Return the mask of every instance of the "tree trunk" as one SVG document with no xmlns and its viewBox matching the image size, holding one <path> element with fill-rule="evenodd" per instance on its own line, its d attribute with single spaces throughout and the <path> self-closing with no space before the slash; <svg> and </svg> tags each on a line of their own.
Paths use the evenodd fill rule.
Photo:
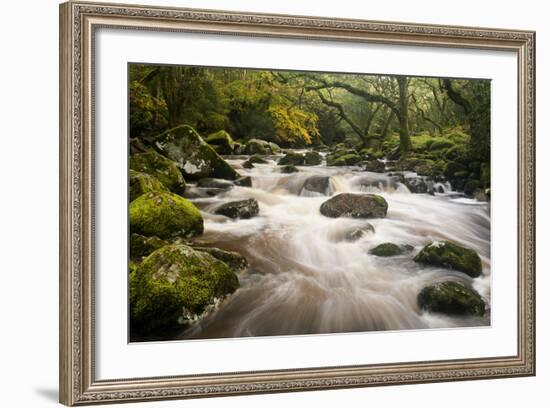
<svg viewBox="0 0 550 408">
<path fill-rule="evenodd" d="M 399 76 L 397 80 L 399 88 L 399 124 L 400 146 L 400 150 L 402 154 L 408 152 L 412 149 L 412 145 L 410 137 L 409 128 L 408 101 L 409 101 L 408 82 L 408 78 Z"/>
</svg>

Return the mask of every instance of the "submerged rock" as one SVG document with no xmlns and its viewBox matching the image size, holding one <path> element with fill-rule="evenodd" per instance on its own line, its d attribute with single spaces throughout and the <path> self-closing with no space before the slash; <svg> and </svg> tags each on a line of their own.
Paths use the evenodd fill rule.
<svg viewBox="0 0 550 408">
<path fill-rule="evenodd" d="M 346 241 L 353 242 L 358 240 L 370 234 L 374 234 L 375 232 L 375 228 L 369 223 L 368 223 L 359 228 L 356 228 L 346 233 L 344 238 Z"/>
<path fill-rule="evenodd" d="M 137 172 L 149 174 L 154 177 L 170 190 L 178 194 L 182 194 L 185 190 L 186 185 L 182 174 L 178 168 L 175 162 L 165 157 L 153 150 L 142 153 L 138 153 L 130 155 L 130 169 Z"/>
<path fill-rule="evenodd" d="M 238 178 L 238 173 L 222 158 L 218 154 L 211 146 L 206 143 L 192 127 L 186 125 L 182 125 L 175 128 L 171 129 L 156 137 L 156 147 L 167 157 L 173 160 L 186 178 L 194 180 L 210 177 L 233 180 Z"/>
<path fill-rule="evenodd" d="M 424 193 L 428 193 L 430 190 L 428 185 L 423 178 L 419 177 L 408 177 L 404 179 L 403 184 L 408 188 L 411 193 L 417 193 L 421 194 Z"/>
<path fill-rule="evenodd" d="M 234 184 L 239 186 L 246 187 L 252 187 L 252 178 L 249 176 L 243 176 L 235 181 Z"/>
<path fill-rule="evenodd" d="M 290 173 L 294 173 L 300 171 L 293 165 L 286 165 L 281 168 L 281 173 L 289 174 Z"/>
<path fill-rule="evenodd" d="M 258 215 L 259 213 L 259 206 L 257 200 L 252 198 L 250 199 L 242 200 L 225 203 L 216 209 L 214 213 L 226 216 L 230 218 L 237 219 L 239 218 L 244 219 L 248 219 Z"/>
<path fill-rule="evenodd" d="M 480 276 L 482 272 L 482 265 L 480 256 L 474 250 L 457 245 L 447 241 L 436 241 L 427 245 L 418 253 L 414 259 L 417 262 L 433 266 L 441 267 L 460 271 L 474 278 Z"/>
<path fill-rule="evenodd" d="M 188 200 L 175 194 L 164 192 L 152 192 L 141 196 L 131 202 L 129 208 L 130 232 L 148 236 L 156 236 L 160 238 L 168 238 L 180 236 L 185 237 L 190 237 L 202 234 L 204 228 L 203 224 L 203 220 L 199 210 Z"/>
<path fill-rule="evenodd" d="M 456 282 L 448 281 L 426 287 L 418 294 L 418 303 L 421 308 L 431 312 L 442 313 L 453 315 L 470 315 L 483 316 L 485 312 L 485 303 L 479 294 L 474 290 Z"/>
<path fill-rule="evenodd" d="M 321 215 L 334 218 L 341 217 L 364 218 L 382 218 L 386 216 L 388 207 L 386 200 L 381 196 L 374 194 L 363 194 L 341 193 L 323 203 L 320 208 Z"/>
<path fill-rule="evenodd" d="M 211 178 L 203 178 L 205 179 L 200 179 L 197 183 L 198 188 L 199 187 L 206 188 L 210 188 L 221 189 L 226 190 L 231 188 L 235 185 L 233 183 L 229 181 Z"/>
<path fill-rule="evenodd" d="M 149 255 L 130 276 L 130 316 L 132 328 L 140 333 L 150 333 L 157 330 L 177 327 L 180 323 L 203 313 L 209 305 L 235 291 L 239 286 L 238 278 L 234 271 L 226 264 L 208 253 L 195 250 L 188 246 L 181 244 L 174 244 L 160 248 Z"/>
<path fill-rule="evenodd" d="M 157 179 L 153 176 L 142 172 L 138 172 L 131 169 L 129 171 L 129 191 L 130 201 L 132 201 L 143 194 L 151 192 L 160 191 L 168 191 L 168 189 Z"/>
<path fill-rule="evenodd" d="M 307 191 L 324 195 L 329 195 L 330 185 L 330 176 L 312 176 L 305 180 L 305 181 L 300 192 L 301 194 L 305 190 Z"/>
<path fill-rule="evenodd" d="M 406 251 L 408 249 L 392 243 L 388 243 L 384 243 L 380 244 L 373 248 L 369 250 L 369 254 L 382 257 L 387 257 L 399 255 Z"/>
<path fill-rule="evenodd" d="M 249 160 L 248 160 L 244 162 L 243 162 L 242 166 L 247 169 L 251 169 L 255 167 L 253 163 Z"/>
<path fill-rule="evenodd" d="M 207 247 L 193 246 L 194 250 L 208 253 L 213 256 L 217 259 L 225 263 L 232 269 L 236 272 L 241 272 L 245 270 L 248 266 L 248 262 L 244 256 L 237 252 L 232 251 L 228 251 L 213 247 Z"/>
<path fill-rule="evenodd" d="M 283 157 L 278 161 L 278 164 L 282 166 L 285 165 L 304 165 L 305 163 L 305 156 L 302 154 L 293 152 L 289 152 Z"/>
<path fill-rule="evenodd" d="M 262 157 L 258 155 L 252 155 L 248 160 L 250 163 L 255 164 L 266 164 L 269 162 L 266 160 Z"/>
</svg>

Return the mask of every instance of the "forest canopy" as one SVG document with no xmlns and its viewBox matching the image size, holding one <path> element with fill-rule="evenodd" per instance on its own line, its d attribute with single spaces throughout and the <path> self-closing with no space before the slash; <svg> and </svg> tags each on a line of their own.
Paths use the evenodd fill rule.
<svg viewBox="0 0 550 408">
<path fill-rule="evenodd" d="M 201 134 L 208 135 L 222 130 L 230 134 L 233 140 L 244 144 L 251 139 L 261 139 L 289 148 L 343 144 L 356 149 L 366 149 L 376 156 L 397 159 L 420 153 L 435 161 L 439 157 L 426 153 L 435 146 L 455 147 L 449 154 L 461 157 L 463 162 L 490 163 L 490 80 L 436 78 L 404 76 L 305 72 L 135 64 L 129 64 L 130 138 L 147 139 L 166 130 L 183 124 L 191 126 Z"/>
</svg>

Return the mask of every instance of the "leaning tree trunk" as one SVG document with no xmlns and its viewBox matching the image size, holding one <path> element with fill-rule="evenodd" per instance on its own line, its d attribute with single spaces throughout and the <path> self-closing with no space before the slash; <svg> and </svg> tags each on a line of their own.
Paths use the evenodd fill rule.
<svg viewBox="0 0 550 408">
<path fill-rule="evenodd" d="M 409 99 L 408 84 L 408 78 L 399 76 L 397 80 L 399 88 L 399 124 L 400 146 L 400 150 L 402 154 L 409 152 L 412 148 L 412 145 L 410 137 L 409 126 L 408 103 Z"/>
</svg>

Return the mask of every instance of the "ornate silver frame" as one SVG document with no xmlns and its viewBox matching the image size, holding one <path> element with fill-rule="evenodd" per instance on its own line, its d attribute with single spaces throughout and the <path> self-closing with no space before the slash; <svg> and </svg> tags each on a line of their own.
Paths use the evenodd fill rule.
<svg viewBox="0 0 550 408">
<path fill-rule="evenodd" d="M 526 376 L 535 375 L 535 32 L 525 31 L 322 18 L 126 5 L 69 2 L 60 5 L 60 401 L 66 405 L 182 398 L 384 385 Z M 105 26 L 123 29 L 178 31 L 253 36 L 371 42 L 386 44 L 419 45 L 513 51 L 517 54 L 518 68 L 518 272 L 518 347 L 516 355 L 490 358 L 316 368 L 239 373 L 127 379 L 95 380 L 94 327 L 93 177 L 93 60 L 94 30 Z"/>
</svg>

